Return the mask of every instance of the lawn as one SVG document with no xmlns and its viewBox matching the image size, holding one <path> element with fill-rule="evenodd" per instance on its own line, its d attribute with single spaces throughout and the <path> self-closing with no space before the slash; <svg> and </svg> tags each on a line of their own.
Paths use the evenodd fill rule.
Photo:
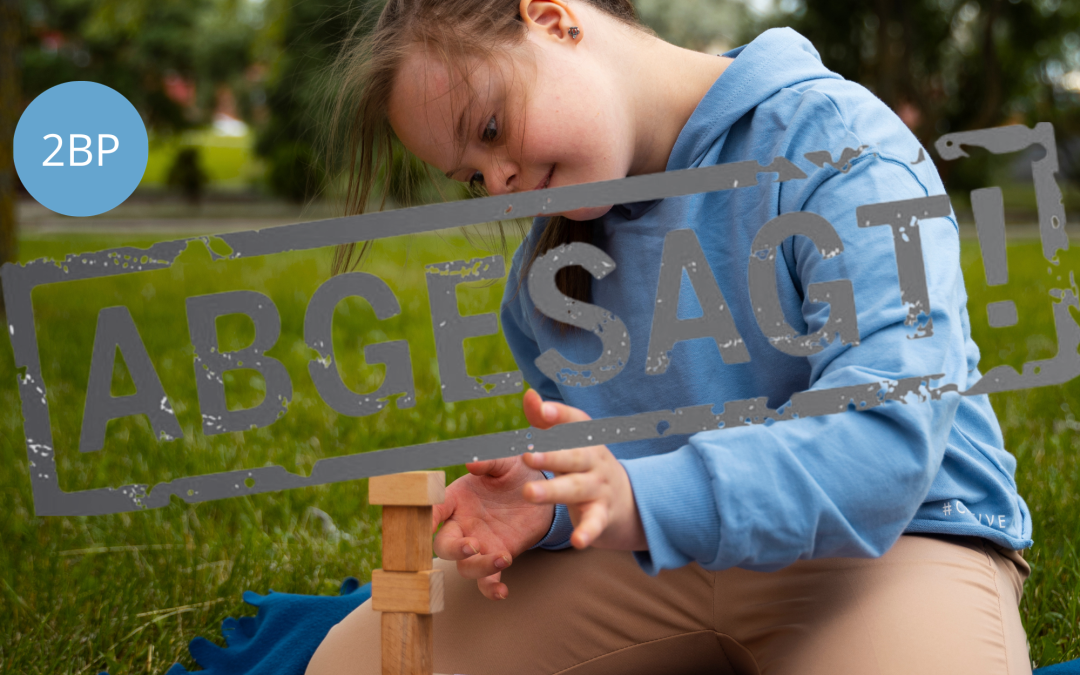
<svg viewBox="0 0 1080 675">
<path fill-rule="evenodd" d="M 216 190 L 235 190 L 245 188 L 261 180 L 263 168 L 261 161 L 253 155 L 251 137 L 247 135 L 239 137 L 219 136 L 209 129 L 198 129 L 178 136 L 160 137 L 151 137 L 146 171 L 140 183 L 140 187 L 162 187 L 166 185 L 169 171 L 180 149 L 184 147 L 196 147 L 199 152 L 200 165 Z"/>
<path fill-rule="evenodd" d="M 308 299 L 329 273 L 330 251 L 324 250 L 211 264 L 205 247 L 194 243 L 172 268 L 116 278 L 58 284 L 35 291 L 34 306 L 61 486 L 67 490 L 163 481 L 182 476 L 275 464 L 306 473 L 318 458 L 526 426 L 517 396 L 452 404 L 442 404 L 422 264 L 487 255 L 456 233 L 379 242 L 367 270 L 386 280 L 402 304 L 401 315 L 379 323 L 367 303 L 355 298 L 340 303 L 334 318 L 334 347 L 348 386 L 360 392 L 375 388 L 383 367 L 361 364 L 360 345 L 404 338 L 410 343 L 417 395 L 416 407 L 356 419 L 339 416 L 319 400 L 307 375 L 307 361 L 318 356 L 303 343 L 303 317 Z M 161 673 L 175 660 L 195 669 L 186 644 L 198 634 L 219 642 L 222 618 L 254 613 L 240 598 L 245 589 L 333 595 L 349 574 L 367 582 L 380 554 L 378 509 L 367 505 L 365 481 L 188 505 L 177 500 L 165 509 L 98 517 L 34 517 L 10 342 L 0 340 L 0 509 L 8 515 L 0 529 L 0 673 Z M 1044 665 L 1080 656 L 1080 433 L 1080 381 L 1064 385 L 991 396 L 1009 448 L 1018 457 L 1017 481 L 1034 514 L 1035 548 L 1027 553 L 1035 571 L 1025 588 L 1022 612 L 1034 662 Z M 183 297 L 243 288 L 269 294 L 282 316 L 282 336 L 268 355 L 285 362 L 295 392 L 286 415 L 266 429 L 207 437 L 201 431 Z M 111 422 L 103 452 L 76 452 L 97 311 L 116 304 L 128 305 L 183 429 L 184 439 L 158 443 L 143 416 Z M 987 289 L 975 240 L 964 240 L 963 256 L 974 337 L 982 348 L 981 369 L 1050 357 L 1056 350 L 1045 264 L 1036 241 L 1011 244 L 1009 289 Z M 23 261 L 125 245 L 146 246 L 156 239 L 85 234 L 27 236 L 20 241 Z M 465 341 L 470 373 L 489 373 L 515 369 L 511 355 L 499 335 Z M 224 376 L 229 408 L 251 407 L 261 399 L 263 382 L 253 371 L 237 370 Z M 459 307 L 464 314 L 496 311 L 504 284 L 473 284 L 459 293 Z M 1020 328 L 989 329 L 983 306 L 1007 296 L 1018 301 Z M 251 321 L 219 320 L 221 350 L 241 348 L 252 340 Z M 124 366 L 114 371 L 113 395 L 135 391 Z M 1063 257 L 1062 269 L 1080 270 L 1080 246 Z M 463 467 L 448 467 L 451 478 L 463 473 Z"/>
</svg>

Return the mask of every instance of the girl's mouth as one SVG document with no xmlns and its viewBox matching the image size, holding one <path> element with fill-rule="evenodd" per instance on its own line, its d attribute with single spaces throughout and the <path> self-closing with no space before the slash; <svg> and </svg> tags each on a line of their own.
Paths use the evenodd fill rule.
<svg viewBox="0 0 1080 675">
<path fill-rule="evenodd" d="M 547 174 L 541 182 L 541 183 L 536 186 L 534 190 L 544 189 L 548 187 L 554 170 L 554 164 Z"/>
</svg>

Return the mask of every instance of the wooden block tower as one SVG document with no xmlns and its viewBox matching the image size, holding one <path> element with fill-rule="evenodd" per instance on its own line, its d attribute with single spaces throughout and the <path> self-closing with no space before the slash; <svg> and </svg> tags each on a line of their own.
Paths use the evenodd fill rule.
<svg viewBox="0 0 1080 675">
<path fill-rule="evenodd" d="M 443 471 L 419 471 L 373 477 L 369 481 L 369 503 L 383 506 L 382 523 L 382 569 L 372 570 L 372 609 L 383 613 L 381 619 L 382 675 L 433 675 L 433 648 L 432 615 L 444 608 L 443 582 L 442 571 L 432 569 L 432 505 L 443 502 L 445 495 L 445 475 Z"/>
</svg>

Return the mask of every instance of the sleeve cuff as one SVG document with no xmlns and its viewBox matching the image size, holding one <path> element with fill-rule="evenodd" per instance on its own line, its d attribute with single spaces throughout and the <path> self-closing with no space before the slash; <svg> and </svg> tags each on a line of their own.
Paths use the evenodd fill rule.
<svg viewBox="0 0 1080 675">
<path fill-rule="evenodd" d="M 548 550 L 560 550 L 570 547 L 570 537 L 573 531 L 573 525 L 570 519 L 567 507 L 563 504 L 555 504 L 555 515 L 551 526 L 546 536 L 531 548 L 540 548 Z M 546 478 L 550 480 L 554 477 L 554 472 L 542 471 Z"/>
<path fill-rule="evenodd" d="M 717 557 L 720 545 L 720 521 L 708 469 L 695 449 L 688 444 L 673 452 L 620 461 L 628 474 L 647 540 L 648 551 L 634 551 L 635 559 L 645 572 L 654 577 L 660 570 L 682 567 L 696 560 L 705 568 Z"/>
</svg>

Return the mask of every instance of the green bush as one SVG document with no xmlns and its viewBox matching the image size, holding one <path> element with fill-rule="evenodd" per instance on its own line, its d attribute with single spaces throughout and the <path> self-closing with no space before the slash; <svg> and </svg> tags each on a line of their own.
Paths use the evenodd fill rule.
<svg viewBox="0 0 1080 675">
<path fill-rule="evenodd" d="M 269 159 L 268 178 L 270 190 L 274 194 L 298 203 L 316 195 L 323 186 L 324 172 L 310 146 L 302 141 L 279 146 L 272 151 Z"/>
</svg>

